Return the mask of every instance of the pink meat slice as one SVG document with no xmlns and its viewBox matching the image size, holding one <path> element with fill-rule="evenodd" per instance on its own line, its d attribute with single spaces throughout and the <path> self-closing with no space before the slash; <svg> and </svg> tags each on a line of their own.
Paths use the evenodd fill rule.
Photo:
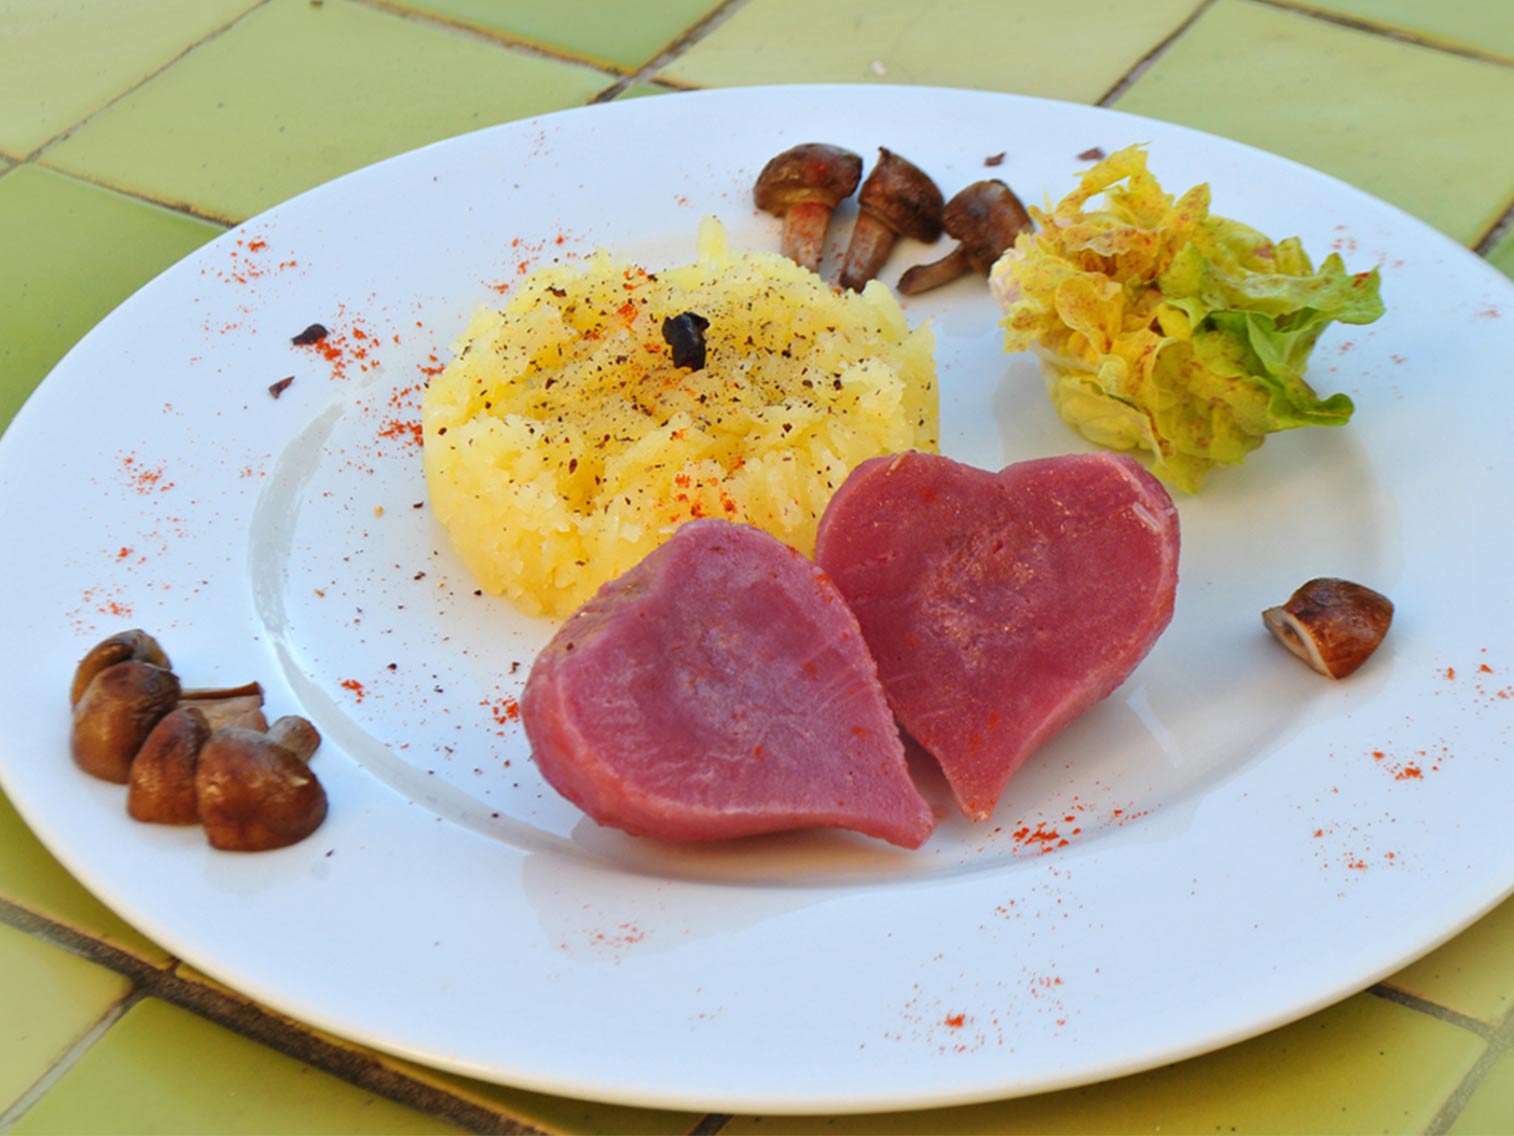
<svg viewBox="0 0 1514 1136">
<path fill-rule="evenodd" d="M 870 460 L 858 466 L 834 496 L 819 526 L 816 560 L 839 588 L 859 620 L 894 712 L 905 729 L 937 759 L 964 813 L 978 820 L 989 816 L 1009 779 L 1032 752 L 1123 682 L 1151 648 L 1173 615 L 1180 541 L 1176 509 L 1163 486 L 1132 458 L 1103 453 L 1032 460 L 992 473 L 934 455 L 913 453 Z"/>
<path fill-rule="evenodd" d="M 813 562 L 757 528 L 709 518 L 688 523 L 631 571 L 606 585 L 567 621 L 534 663 L 521 700 L 522 717 L 537 765 L 554 788 L 601 824 L 667 841 L 704 841 L 816 826 L 851 829 L 908 848 L 918 847 L 934 829 L 935 816 L 908 776 L 902 741 L 856 619 Z"/>
</svg>

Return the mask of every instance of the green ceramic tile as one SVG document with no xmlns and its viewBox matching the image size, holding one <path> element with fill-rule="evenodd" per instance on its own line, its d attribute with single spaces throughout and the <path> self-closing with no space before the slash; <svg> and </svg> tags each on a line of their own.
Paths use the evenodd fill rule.
<svg viewBox="0 0 1514 1136">
<path fill-rule="evenodd" d="M 558 0 L 551 4 L 501 4 L 496 0 L 393 0 L 393 7 L 427 13 L 466 26 L 579 57 L 596 64 L 632 72 L 651 61 L 718 7 L 716 0 L 660 0 L 656 3 L 624 3 L 619 0 Z"/>
<path fill-rule="evenodd" d="M 481 1109 L 492 1111 L 504 1120 L 521 1123 L 566 1136 L 575 1134 L 614 1133 L 618 1136 L 660 1136 L 665 1133 L 687 1132 L 700 1120 L 700 1114 L 604 1105 L 525 1091 L 471 1079 L 408 1061 L 354 1043 L 295 1021 L 295 1027 L 425 1085 L 447 1093 Z M 176 976 L 223 994 L 241 995 L 188 964 L 180 961 L 173 970 Z M 264 1012 L 279 1018 L 285 1016 L 265 1008 Z"/>
<path fill-rule="evenodd" d="M 1483 1041 L 1470 1032 L 1366 993 L 1290 1026 L 1225 1050 L 1152 1072 L 1086 1088 L 998 1103 L 933 1111 L 846 1118 L 736 1117 L 721 1136 L 787 1136 L 800 1133 L 873 1134 L 934 1133 L 942 1135 L 977 1133 L 1011 1136 L 1023 1133 L 1305 1133 L 1422 1132 L 1485 1050 Z"/>
<path fill-rule="evenodd" d="M 1514 1053 L 1506 1053 L 1485 1075 L 1469 1099 L 1463 1106 L 1448 1130 L 1451 1136 L 1507 1136 L 1514 1133 Z"/>
<path fill-rule="evenodd" d="M 1500 906 L 1468 930 L 1434 952 L 1389 979 L 1385 984 L 1491 1024 L 1502 1022 L 1514 1006 L 1514 899 Z"/>
<path fill-rule="evenodd" d="M 1486 259 L 1497 268 L 1514 279 L 1514 226 L 1511 226 L 1494 244 L 1487 252 Z"/>
<path fill-rule="evenodd" d="M 130 982 L 117 973 L 78 958 L 54 946 L 5 925 L 0 925 L 0 1116 L 28 1090 L 118 1002 L 130 992 Z"/>
<path fill-rule="evenodd" d="M 0 793 L 0 898 L 82 933 L 158 967 L 166 967 L 172 962 L 168 953 L 127 924 L 78 883 L 32 834 L 5 796 Z"/>
<path fill-rule="evenodd" d="M 253 0 L 134 0 L 129 5 L 118 0 L 76 0 L 64 6 L 55 0 L 9 0 L 0 7 L 0 108 L 0 150 L 24 157 L 127 90 L 253 6 Z"/>
<path fill-rule="evenodd" d="M 444 1133 L 460 1131 L 446 1122 L 372 1094 L 167 1003 L 150 999 L 138 1003 L 94 1045 L 14 1124 L 11 1133 L 167 1134 L 212 1132 L 226 1136 L 242 1133 Z"/>
<path fill-rule="evenodd" d="M 1405 33 L 1450 47 L 1514 59 L 1514 7 L 1505 0 L 1454 0 L 1448 3 L 1427 3 L 1423 0 L 1306 0 L 1305 7 L 1357 20 L 1385 30 Z"/>
<path fill-rule="evenodd" d="M 1248 0 L 1218 0 L 1115 101 L 1118 109 L 1182 123 L 1279 153 L 1336 176 L 1397 205 L 1465 244 L 1475 243 L 1502 213 L 1514 178 L 1514 147 L 1497 143 L 1489 132 L 1494 108 L 1514 106 L 1514 68 L 1412 44 Z"/>
<path fill-rule="evenodd" d="M 995 0 L 940 0 L 927 4 L 912 0 L 751 0 L 661 71 L 659 77 L 698 87 L 797 82 L 876 82 L 933 85 L 1007 91 L 1088 103 L 1099 101 L 1127 71 L 1182 24 L 1198 6 L 1198 0 L 1083 0 L 1073 18 L 1064 6 L 1052 4 L 1008 4 Z"/>
<path fill-rule="evenodd" d="M 606 73 L 488 42 L 477 36 L 343 0 L 273 0 L 99 114 L 44 155 L 47 164 L 172 205 L 186 204 L 204 215 L 238 221 L 334 176 L 417 146 L 499 122 L 585 103 L 613 80 Z"/>
<path fill-rule="evenodd" d="M 424 1083 L 432 1085 L 483 1108 L 494 1110 L 503 1117 L 562 1136 L 591 1136 L 610 1132 L 617 1136 L 665 1136 L 670 1133 L 688 1133 L 699 1123 L 702 1114 L 637 1108 L 582 1101 L 525 1091 L 468 1079 L 376 1054 L 381 1061 Z"/>
<path fill-rule="evenodd" d="M 26 164 L 0 178 L 0 289 L 7 301 L 0 305 L 0 429 L 6 426 L 27 395 L 59 359 L 85 332 L 146 281 L 221 231 L 218 227 Z"/>
</svg>

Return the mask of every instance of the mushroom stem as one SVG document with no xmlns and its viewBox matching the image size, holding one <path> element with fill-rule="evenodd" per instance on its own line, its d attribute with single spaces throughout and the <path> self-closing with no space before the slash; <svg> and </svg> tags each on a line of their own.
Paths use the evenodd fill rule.
<svg viewBox="0 0 1514 1136">
<path fill-rule="evenodd" d="M 311 722 L 297 715 L 286 715 L 276 720 L 268 729 L 266 735 L 270 741 L 282 746 L 300 761 L 308 763 L 321 742 L 321 736 Z"/>
<path fill-rule="evenodd" d="M 950 252 L 935 261 L 911 267 L 901 275 L 897 288 L 900 293 L 908 295 L 916 294 L 942 286 L 971 271 L 972 265 L 965 249 L 960 244 Z"/>
<path fill-rule="evenodd" d="M 814 271 L 818 269 L 833 209 L 825 201 L 801 201 L 790 207 L 783 218 L 780 240 L 780 251 L 802 267 Z"/>
<path fill-rule="evenodd" d="M 856 220 L 839 280 L 840 287 L 859 292 L 868 281 L 874 279 L 885 263 L 897 240 L 896 233 L 886 223 L 869 213 L 860 213 Z"/>
<path fill-rule="evenodd" d="M 250 682 L 240 686 L 216 688 L 195 688 L 182 691 L 179 697 L 179 706 L 192 706 L 204 714 L 212 730 L 230 726 L 240 726 L 261 731 L 269 727 L 261 709 L 263 702 L 263 689 L 258 682 Z"/>
</svg>

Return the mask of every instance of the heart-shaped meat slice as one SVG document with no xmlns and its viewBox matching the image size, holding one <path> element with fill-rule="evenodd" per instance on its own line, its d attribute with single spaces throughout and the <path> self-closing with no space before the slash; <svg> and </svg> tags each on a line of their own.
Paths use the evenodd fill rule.
<svg viewBox="0 0 1514 1136">
<path fill-rule="evenodd" d="M 554 788 L 597 821 L 639 835 L 673 841 L 703 841 L 817 826 L 846 828 L 910 848 L 919 847 L 934 827 L 934 815 L 909 778 L 901 739 L 855 617 L 812 561 L 757 528 L 708 519 L 688 523 L 632 570 L 607 584 L 566 622 L 535 662 L 521 699 L 522 717 L 537 765 Z"/>
<path fill-rule="evenodd" d="M 934 455 L 914 453 L 862 462 L 834 496 L 819 526 L 816 557 L 857 615 L 898 721 L 938 760 L 964 813 L 978 820 L 989 816 L 1009 779 L 1033 751 L 1124 681 L 1171 621 L 1177 577 L 1179 530 L 1175 507 L 1162 485 L 1133 459 L 1108 453 L 1023 461 L 995 474 Z"/>
</svg>

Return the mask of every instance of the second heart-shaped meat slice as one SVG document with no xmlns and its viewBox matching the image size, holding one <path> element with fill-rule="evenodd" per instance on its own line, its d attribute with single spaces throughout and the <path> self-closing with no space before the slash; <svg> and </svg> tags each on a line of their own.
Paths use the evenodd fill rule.
<svg viewBox="0 0 1514 1136">
<path fill-rule="evenodd" d="M 1101 453 L 1032 460 L 993 473 L 934 455 L 910 453 L 863 462 L 837 491 L 820 523 L 815 556 L 857 615 L 892 708 L 903 727 L 938 760 L 964 813 L 978 820 L 989 816 L 1009 779 L 1034 750 L 1126 680 L 1172 619 L 1177 578 L 1179 531 L 1176 509 L 1163 486 L 1132 458 Z"/>
</svg>

